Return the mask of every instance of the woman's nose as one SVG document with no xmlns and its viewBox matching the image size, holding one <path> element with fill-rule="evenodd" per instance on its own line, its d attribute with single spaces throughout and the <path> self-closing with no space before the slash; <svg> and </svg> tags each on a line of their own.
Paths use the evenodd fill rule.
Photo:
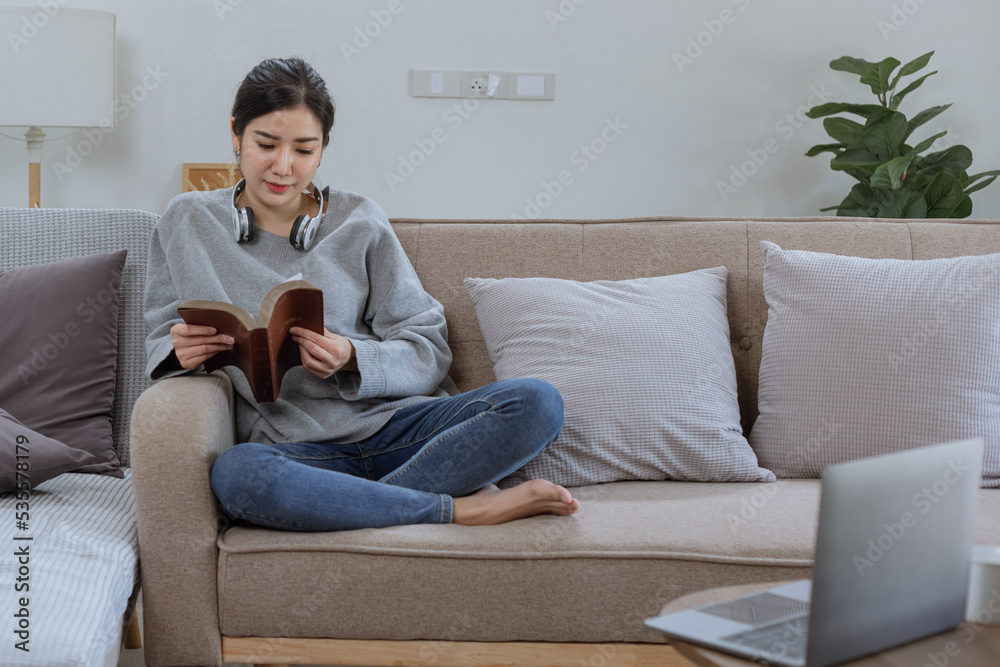
<svg viewBox="0 0 1000 667">
<path fill-rule="evenodd" d="M 291 169 L 293 162 L 293 156 L 291 150 L 278 150 L 276 153 L 275 158 L 272 164 L 272 171 L 277 174 L 282 175 L 286 175 L 291 173 Z"/>
</svg>

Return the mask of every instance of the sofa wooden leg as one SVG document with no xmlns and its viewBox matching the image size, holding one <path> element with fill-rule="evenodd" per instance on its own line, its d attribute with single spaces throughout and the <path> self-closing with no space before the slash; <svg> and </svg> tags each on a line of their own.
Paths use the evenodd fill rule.
<svg viewBox="0 0 1000 667">
<path fill-rule="evenodd" d="M 139 623 L 137 610 L 133 610 L 131 618 L 129 622 L 124 641 L 124 649 L 135 649 L 142 648 L 141 632 Z"/>
</svg>

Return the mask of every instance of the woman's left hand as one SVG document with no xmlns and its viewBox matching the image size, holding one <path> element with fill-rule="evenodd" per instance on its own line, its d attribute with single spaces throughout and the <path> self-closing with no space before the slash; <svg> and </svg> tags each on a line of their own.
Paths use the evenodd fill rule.
<svg viewBox="0 0 1000 667">
<path fill-rule="evenodd" d="M 350 341 L 346 338 L 331 332 L 324 327 L 324 335 L 299 327 L 293 327 L 289 331 L 293 339 L 299 346 L 302 364 L 310 373 L 322 379 L 326 379 L 336 372 L 345 370 L 358 372 L 356 355 L 354 348 Z"/>
</svg>

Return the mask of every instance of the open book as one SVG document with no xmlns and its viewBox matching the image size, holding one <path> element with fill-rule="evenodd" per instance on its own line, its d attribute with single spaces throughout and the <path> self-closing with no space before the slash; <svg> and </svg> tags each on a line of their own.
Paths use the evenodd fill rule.
<svg viewBox="0 0 1000 667">
<path fill-rule="evenodd" d="M 232 350 L 220 352 L 209 358 L 204 365 L 208 372 L 230 365 L 240 368 L 248 380 L 255 399 L 259 402 L 274 402 L 279 394 L 282 377 L 288 369 L 301 363 L 299 347 L 289 333 L 289 329 L 297 326 L 322 334 L 324 330 L 322 291 L 304 280 L 294 280 L 279 284 L 268 292 L 261 302 L 256 321 L 244 309 L 227 302 L 194 299 L 186 301 L 178 307 L 178 312 L 187 324 L 212 326 L 220 333 L 232 336 L 235 342 Z"/>
</svg>

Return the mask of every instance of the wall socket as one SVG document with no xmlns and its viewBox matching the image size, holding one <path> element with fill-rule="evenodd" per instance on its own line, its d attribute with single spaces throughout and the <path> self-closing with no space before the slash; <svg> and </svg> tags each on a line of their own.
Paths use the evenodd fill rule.
<svg viewBox="0 0 1000 667">
<path fill-rule="evenodd" d="M 411 69 L 409 73 L 409 95 L 416 97 L 431 97 L 536 100 L 555 100 L 555 73 L 538 73 L 485 71 L 421 70 Z M 494 95 L 488 95 L 490 75 L 500 78 Z"/>
<path fill-rule="evenodd" d="M 460 72 L 460 97 L 468 98 L 505 99 L 507 96 L 507 74 L 504 72 L 493 72 L 480 71 L 476 72 Z M 488 95 L 489 81 L 491 74 L 495 75 L 500 77 L 500 82 L 494 95 Z"/>
<path fill-rule="evenodd" d="M 470 78 L 470 83 L 469 92 L 474 95 L 485 95 L 488 84 L 488 77 L 474 76 Z"/>
</svg>

